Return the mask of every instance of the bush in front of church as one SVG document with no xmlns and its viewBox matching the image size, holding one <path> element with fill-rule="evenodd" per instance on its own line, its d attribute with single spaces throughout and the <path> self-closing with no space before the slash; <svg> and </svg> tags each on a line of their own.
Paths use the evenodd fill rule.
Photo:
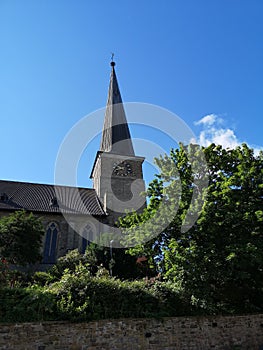
<svg viewBox="0 0 263 350">
<path fill-rule="evenodd" d="M 0 256 L 10 264 L 21 265 L 33 264 L 41 261 L 42 258 L 40 253 L 40 249 L 42 245 L 42 238 L 44 234 L 43 225 L 40 218 L 37 217 L 31 213 L 27 213 L 24 209 L 20 211 L 17 211 L 7 216 L 3 216 L 0 220 Z"/>
</svg>

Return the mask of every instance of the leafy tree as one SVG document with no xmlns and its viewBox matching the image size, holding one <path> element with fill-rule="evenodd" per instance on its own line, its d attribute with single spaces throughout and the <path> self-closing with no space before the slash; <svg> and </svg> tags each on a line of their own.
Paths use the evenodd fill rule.
<svg viewBox="0 0 263 350">
<path fill-rule="evenodd" d="M 178 273 L 179 267 L 184 280 L 185 288 L 191 292 L 199 303 L 208 303 L 229 309 L 251 310 L 256 311 L 263 307 L 262 293 L 263 289 L 263 235 L 262 207 L 263 201 L 263 155 L 254 156 L 253 151 L 244 145 L 233 150 L 225 150 L 218 146 L 212 145 L 205 150 L 208 163 L 210 181 L 206 201 L 204 207 L 196 225 L 189 232 L 189 236 L 184 251 L 178 239 L 171 242 L 167 259 L 170 263 L 167 272 L 172 277 L 178 280 Z M 184 257 L 178 265 L 179 256 Z"/>
<path fill-rule="evenodd" d="M 203 189 L 207 183 L 207 170 L 203 152 L 198 145 L 192 145 L 188 148 L 181 145 L 179 149 L 175 149 L 171 150 L 170 156 L 166 155 L 155 160 L 160 170 L 160 172 L 149 186 L 147 193 L 149 200 L 149 204 L 142 214 L 134 212 L 119 220 L 119 224 L 123 231 L 123 245 L 132 246 L 129 250 L 130 254 L 146 256 L 152 269 L 164 273 L 165 269 L 164 252 L 170 241 L 175 236 L 180 236 L 182 230 L 185 231 L 188 226 L 197 219 L 202 206 L 205 196 Z M 189 161 L 194 159 L 194 165 Z M 193 167 L 195 171 L 193 175 Z"/>
<path fill-rule="evenodd" d="M 161 172 L 150 186 L 150 205 L 142 215 L 134 213 L 121 220 L 120 225 L 124 227 L 134 227 L 134 230 L 127 228 L 128 241 L 140 241 L 142 226 L 146 236 L 165 218 L 168 212 L 173 212 L 172 219 L 169 223 L 158 235 L 146 243 L 137 245 L 129 250 L 132 254 L 144 253 L 149 255 L 153 261 L 159 260 L 158 267 L 165 278 L 171 280 L 179 286 L 193 303 L 197 304 L 206 310 L 223 311 L 256 311 L 263 308 L 263 267 L 263 157 L 262 153 L 257 156 L 245 144 L 233 150 L 223 148 L 213 144 L 201 151 L 199 146 L 192 145 L 171 151 L 170 156 L 165 156 L 156 160 Z M 158 210 L 157 218 L 148 225 L 144 223 Z M 200 161 L 202 152 L 205 156 L 207 165 Z M 200 216 L 195 220 L 197 212 Z M 165 202 L 165 209 L 161 207 Z"/>
<path fill-rule="evenodd" d="M 38 218 L 31 213 L 29 214 L 24 211 L 16 211 L 16 212 L 0 219 L 0 255 L 10 263 L 20 265 L 24 265 L 38 262 L 41 258 L 40 252 L 40 248 L 42 244 L 42 238 L 44 231 L 42 223 L 40 218 Z"/>
</svg>

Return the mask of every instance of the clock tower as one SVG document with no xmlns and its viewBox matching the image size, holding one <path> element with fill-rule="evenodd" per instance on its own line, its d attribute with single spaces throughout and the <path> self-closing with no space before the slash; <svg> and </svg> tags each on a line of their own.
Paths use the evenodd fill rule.
<svg viewBox="0 0 263 350">
<path fill-rule="evenodd" d="M 100 149 L 97 153 L 91 175 L 93 182 L 93 186 L 96 191 L 99 198 L 109 216 L 109 223 L 114 224 L 118 217 L 125 215 L 127 211 L 144 209 L 145 203 L 145 195 L 140 194 L 146 190 L 143 178 L 142 164 L 145 158 L 143 157 L 135 156 L 134 150 L 122 100 L 115 71 L 115 62 L 111 61 L 111 74 L 104 122 L 101 140 Z"/>
</svg>

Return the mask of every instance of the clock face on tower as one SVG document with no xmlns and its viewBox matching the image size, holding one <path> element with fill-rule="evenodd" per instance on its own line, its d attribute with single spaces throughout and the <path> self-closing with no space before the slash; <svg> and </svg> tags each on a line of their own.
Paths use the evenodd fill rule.
<svg viewBox="0 0 263 350">
<path fill-rule="evenodd" d="M 113 168 L 113 174 L 117 176 L 124 176 L 122 177 L 129 176 L 134 176 L 133 170 L 131 164 L 129 162 L 123 161 L 125 162 L 118 163 L 114 163 Z"/>
</svg>

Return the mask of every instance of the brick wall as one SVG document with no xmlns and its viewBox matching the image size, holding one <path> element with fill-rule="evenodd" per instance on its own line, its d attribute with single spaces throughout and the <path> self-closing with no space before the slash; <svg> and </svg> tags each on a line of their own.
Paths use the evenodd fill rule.
<svg viewBox="0 0 263 350">
<path fill-rule="evenodd" d="M 161 320 L 147 319 L 136 319 L 102 320 L 97 322 L 83 323 L 48 322 L 40 323 L 6 324 L 0 324 L 0 349 L 11 350 L 90 350 L 120 350 L 135 349 L 177 350 L 236 349 L 263 350 L 263 315 L 259 315 L 220 317 L 189 317 L 167 318 Z"/>
</svg>

